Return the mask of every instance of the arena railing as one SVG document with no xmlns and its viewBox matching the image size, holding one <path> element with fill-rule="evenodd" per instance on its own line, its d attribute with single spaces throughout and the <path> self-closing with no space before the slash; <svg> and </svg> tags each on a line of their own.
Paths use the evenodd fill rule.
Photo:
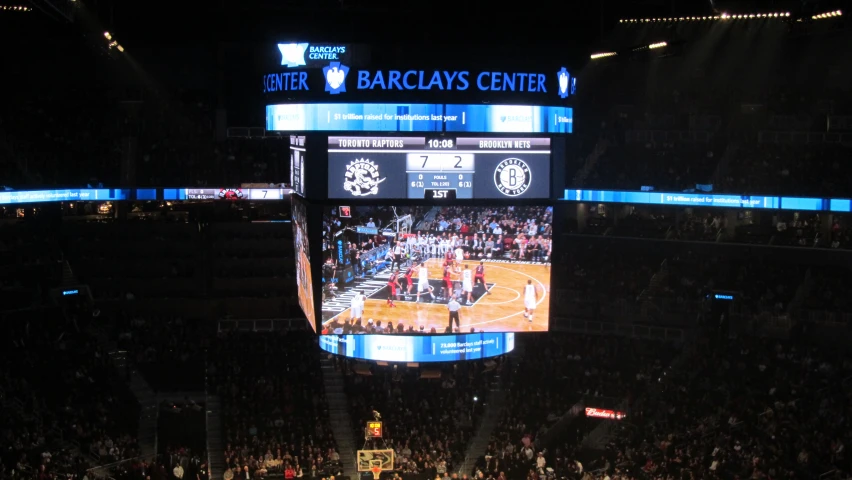
<svg viewBox="0 0 852 480">
<path fill-rule="evenodd" d="M 232 331 L 245 332 L 264 332 L 287 331 L 299 331 L 307 329 L 307 319 L 303 318 L 291 318 L 289 319 L 223 319 L 218 321 L 218 332 Z"/>
<path fill-rule="evenodd" d="M 758 142 L 763 143 L 792 144 L 834 143 L 832 144 L 848 144 L 852 143 L 852 133 L 836 133 L 814 132 L 791 132 L 761 131 L 758 135 Z"/>
<path fill-rule="evenodd" d="M 161 456 L 158 454 L 151 454 L 149 455 L 139 456 L 119 461 L 101 465 L 88 469 L 86 473 L 90 474 L 90 478 L 103 479 L 114 479 L 118 470 L 122 467 L 149 460 L 156 460 Z M 158 462 L 150 462 L 154 464 Z"/>
<path fill-rule="evenodd" d="M 551 331 L 575 332 L 596 335 L 616 335 L 637 338 L 673 341 L 680 342 L 685 341 L 688 335 L 687 330 L 680 328 L 625 324 L 610 322 L 571 319 L 562 317 L 553 317 L 551 321 Z"/>
<path fill-rule="evenodd" d="M 814 323 L 826 325 L 837 326 L 852 325 L 852 314 L 848 313 L 817 310 L 801 310 L 797 316 L 799 318 Z"/>
</svg>

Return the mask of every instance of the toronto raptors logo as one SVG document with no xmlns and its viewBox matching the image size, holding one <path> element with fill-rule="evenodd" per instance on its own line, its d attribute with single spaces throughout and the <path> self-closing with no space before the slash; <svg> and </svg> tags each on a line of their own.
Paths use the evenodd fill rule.
<svg viewBox="0 0 852 480">
<path fill-rule="evenodd" d="M 508 158 L 499 163 L 495 169 L 494 178 L 495 184 L 497 188 L 503 195 L 513 197 L 519 196 L 526 192 L 531 184 L 531 171 L 529 166 L 525 161 L 515 158 Z"/>
<path fill-rule="evenodd" d="M 343 188 L 354 196 L 359 196 L 376 195 L 378 192 L 378 185 L 385 181 L 387 178 L 379 178 L 378 166 L 373 162 L 366 158 L 362 159 L 356 159 L 346 166 L 346 170 Z"/>
<path fill-rule="evenodd" d="M 217 196 L 221 199 L 230 200 L 240 200 L 244 198 L 244 194 L 242 190 L 238 188 L 237 189 L 227 188 L 222 188 Z"/>
</svg>

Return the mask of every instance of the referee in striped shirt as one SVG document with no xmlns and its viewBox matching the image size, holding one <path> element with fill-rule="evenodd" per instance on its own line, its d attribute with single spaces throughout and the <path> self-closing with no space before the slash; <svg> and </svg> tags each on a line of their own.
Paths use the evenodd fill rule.
<svg viewBox="0 0 852 480">
<path fill-rule="evenodd" d="M 453 322 L 455 321 L 456 327 L 460 329 L 460 323 L 459 312 L 461 305 L 457 300 L 455 295 L 450 300 L 447 305 L 449 313 L 449 327 L 452 332 L 453 328 Z"/>
</svg>

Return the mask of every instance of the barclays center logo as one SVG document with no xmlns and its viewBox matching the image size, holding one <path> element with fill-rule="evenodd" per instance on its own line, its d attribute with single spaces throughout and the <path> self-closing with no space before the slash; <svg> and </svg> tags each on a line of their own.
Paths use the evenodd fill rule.
<svg viewBox="0 0 852 480">
<path fill-rule="evenodd" d="M 377 345 L 376 348 L 378 351 L 393 352 L 402 352 L 407 350 L 407 348 L 403 345 Z"/>
<path fill-rule="evenodd" d="M 345 80 L 350 68 L 338 62 L 330 62 L 328 66 L 323 68 L 323 72 L 325 80 L 325 91 L 331 94 L 338 94 L 346 92 Z"/>
<path fill-rule="evenodd" d="M 278 48 L 282 56 L 281 64 L 291 68 L 306 65 L 305 57 L 305 53 L 309 47 L 309 43 L 291 43 L 289 44 L 278 44 Z"/>
<path fill-rule="evenodd" d="M 560 71 L 557 72 L 557 92 L 562 99 L 566 98 L 570 95 L 576 95 L 577 79 L 576 77 L 572 77 L 566 68 L 562 67 Z"/>
<path fill-rule="evenodd" d="M 532 116 L 528 115 L 502 115 L 499 120 L 503 123 L 509 122 L 514 123 L 528 123 L 532 122 Z"/>
<path fill-rule="evenodd" d="M 557 71 L 558 87 L 558 93 L 561 99 L 565 99 L 570 95 L 571 79 L 570 75 L 565 67 L 562 67 L 558 73 Z"/>
</svg>

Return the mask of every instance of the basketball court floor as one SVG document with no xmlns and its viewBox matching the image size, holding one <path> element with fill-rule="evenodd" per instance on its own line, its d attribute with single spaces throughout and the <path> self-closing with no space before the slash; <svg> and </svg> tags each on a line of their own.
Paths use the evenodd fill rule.
<svg viewBox="0 0 852 480">
<path fill-rule="evenodd" d="M 550 282 L 550 266 L 538 263 L 485 261 L 485 281 L 490 293 L 486 295 L 482 287 L 474 287 L 474 300 L 471 306 L 462 302 L 460 313 L 460 333 L 466 333 L 473 329 L 489 332 L 525 332 L 544 331 L 548 329 Z M 396 300 L 393 308 L 387 306 L 389 270 L 367 279 L 358 279 L 341 287 L 336 298 L 323 302 L 322 314 L 324 326 L 336 317 L 341 324 L 351 317 L 350 307 L 352 298 L 357 290 L 367 296 L 362 317 L 364 325 L 371 319 L 384 325 L 390 321 L 396 326 L 401 320 L 406 328 L 413 325 L 418 332 L 422 325 L 427 332 L 434 328 L 441 334 L 448 325 L 448 312 L 445 300 L 432 302 L 428 295 L 421 295 L 420 303 L 416 302 L 417 282 L 415 273 L 412 295 L 406 301 L 404 296 Z M 523 291 L 530 279 L 538 292 L 537 305 L 532 323 L 524 316 L 524 306 Z M 437 295 L 442 282 L 442 259 L 431 259 L 426 262 L 429 273 L 430 284 Z M 476 268 L 478 261 L 465 261 L 471 270 Z M 400 274 L 400 283 L 406 292 L 406 282 Z M 460 281 L 461 275 L 456 273 L 451 278 L 455 281 Z"/>
</svg>

